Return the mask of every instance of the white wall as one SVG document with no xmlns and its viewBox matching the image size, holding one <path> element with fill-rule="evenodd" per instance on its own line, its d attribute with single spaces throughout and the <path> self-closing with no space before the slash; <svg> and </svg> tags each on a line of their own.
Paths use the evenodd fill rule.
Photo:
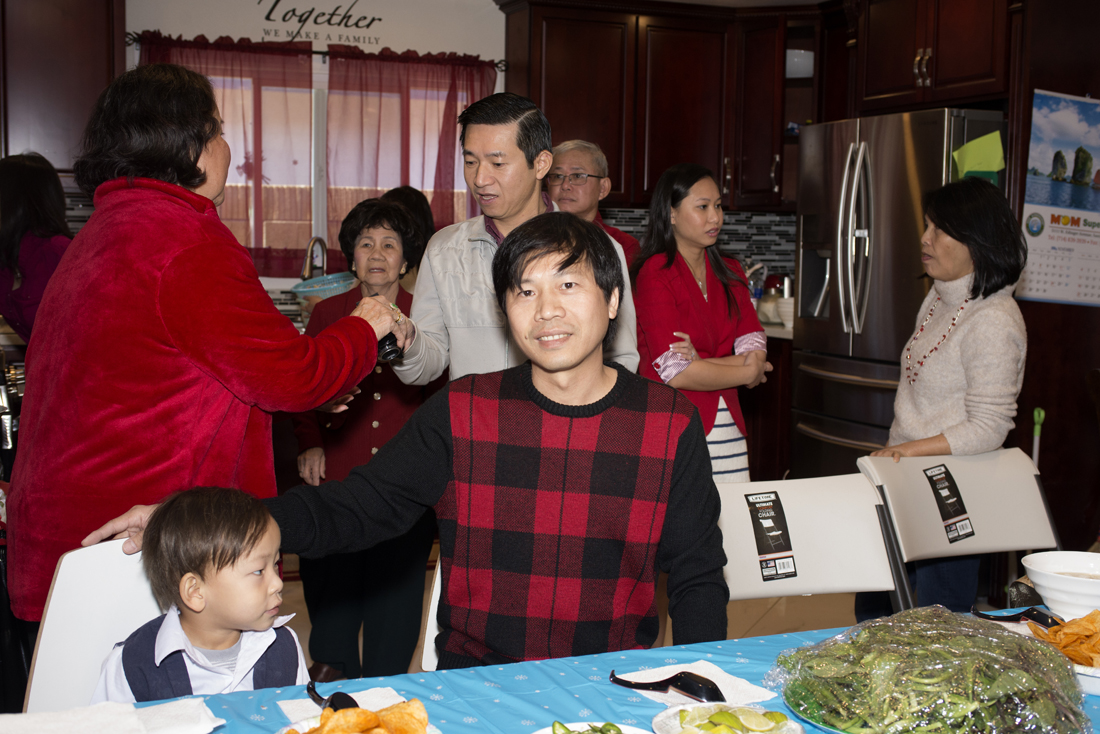
<svg viewBox="0 0 1100 734">
<path fill-rule="evenodd" d="M 221 36 L 250 39 L 254 42 L 291 40 L 296 32 L 301 32 L 300 40 L 311 40 L 315 50 L 324 50 L 328 44 L 356 45 L 368 52 L 376 52 L 386 47 L 397 52 L 412 50 L 422 53 L 452 52 L 477 55 L 484 59 L 504 59 L 505 17 L 493 0 L 126 0 L 126 31 L 158 30 L 164 34 L 189 40 L 202 33 L 211 41 Z M 131 47 L 128 66 L 137 62 Z M 504 89 L 502 73 L 498 78 L 498 90 Z"/>
</svg>

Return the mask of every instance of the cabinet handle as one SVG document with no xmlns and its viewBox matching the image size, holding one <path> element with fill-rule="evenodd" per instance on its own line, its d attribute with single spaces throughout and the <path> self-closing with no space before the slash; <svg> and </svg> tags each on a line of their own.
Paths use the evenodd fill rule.
<svg viewBox="0 0 1100 734">
<path fill-rule="evenodd" d="M 923 49 L 918 49 L 913 64 L 913 74 L 916 88 L 921 88 L 923 85 L 923 81 L 920 75 L 919 66 L 923 56 Z"/>
<path fill-rule="evenodd" d="M 730 157 L 725 157 L 724 160 L 725 174 L 724 178 L 723 195 L 727 195 L 730 193 L 730 189 L 732 178 L 732 169 Z"/>
<path fill-rule="evenodd" d="M 780 189 L 778 184 L 776 175 L 777 171 L 777 167 L 780 162 L 780 154 L 776 153 L 774 155 L 770 171 L 770 176 L 773 192 L 778 193 Z"/>
<path fill-rule="evenodd" d="M 923 77 L 923 87 L 930 87 L 931 83 L 930 76 L 928 72 L 928 62 L 931 58 L 933 49 L 929 48 L 924 49 L 923 58 L 921 64 L 921 73 Z"/>
</svg>

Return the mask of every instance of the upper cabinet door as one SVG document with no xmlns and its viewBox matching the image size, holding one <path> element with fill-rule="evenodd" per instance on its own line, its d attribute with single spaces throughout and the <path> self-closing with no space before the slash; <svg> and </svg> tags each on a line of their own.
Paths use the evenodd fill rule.
<svg viewBox="0 0 1100 734">
<path fill-rule="evenodd" d="M 125 6 L 123 0 L 8 0 L 0 4 L 3 14 L 3 125 L 4 155 L 34 151 L 44 155 L 59 171 L 71 171 L 86 123 L 101 92 L 125 67 Z"/>
<path fill-rule="evenodd" d="M 858 43 L 859 53 L 857 88 L 857 103 L 862 111 L 918 105 L 924 98 L 924 81 L 927 62 L 924 55 L 927 19 L 923 0 L 869 0 L 860 18 Z M 946 0 L 945 4 L 966 2 L 970 0 Z"/>
<path fill-rule="evenodd" d="M 927 89 L 928 100 L 937 102 L 1004 93 L 1007 88 L 1007 59 L 1006 46 L 1007 0 L 926 0 L 930 5 L 933 33 L 927 66 L 930 83 Z"/>
<path fill-rule="evenodd" d="M 638 44 L 638 98 L 635 188 L 635 202 L 647 206 L 660 175 L 672 165 L 689 162 L 708 166 L 720 180 L 726 144 L 722 132 L 728 128 L 727 25 L 693 20 L 640 16 L 639 21 Z"/>
<path fill-rule="evenodd" d="M 538 7 L 533 10 L 531 33 L 532 54 L 530 96 L 541 108 L 550 122 L 555 145 L 570 139 L 582 139 L 599 144 L 608 158 L 612 188 L 605 204 L 625 206 L 632 198 L 634 133 L 635 47 L 637 16 L 623 13 L 609 13 Z"/>
<path fill-rule="evenodd" d="M 782 129 L 786 26 L 783 17 L 764 20 L 739 22 L 736 27 L 736 84 L 735 107 L 738 116 L 734 137 L 734 180 L 733 205 L 739 207 L 772 207 L 780 204 L 782 184 Z"/>
</svg>

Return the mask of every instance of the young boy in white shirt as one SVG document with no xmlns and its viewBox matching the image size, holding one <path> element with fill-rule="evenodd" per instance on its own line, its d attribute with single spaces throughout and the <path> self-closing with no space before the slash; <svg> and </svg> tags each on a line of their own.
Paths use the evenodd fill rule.
<svg viewBox="0 0 1100 734">
<path fill-rule="evenodd" d="M 172 495 L 152 514 L 145 532 L 143 564 L 157 600 L 168 613 L 147 623 L 114 647 L 105 662 L 91 703 L 149 701 L 195 694 L 211 694 L 308 683 L 307 665 L 295 633 L 284 624 L 294 615 L 278 616 L 283 584 L 277 567 L 281 537 L 278 527 L 260 500 L 236 489 L 198 488 Z"/>
</svg>

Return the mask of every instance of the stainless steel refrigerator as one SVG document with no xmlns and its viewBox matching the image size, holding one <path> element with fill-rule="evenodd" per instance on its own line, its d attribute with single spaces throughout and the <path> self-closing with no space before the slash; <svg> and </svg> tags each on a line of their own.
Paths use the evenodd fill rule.
<svg viewBox="0 0 1100 734">
<path fill-rule="evenodd" d="M 857 458 L 887 443 L 902 349 L 913 331 L 918 309 L 930 286 L 920 263 L 920 238 L 923 232 L 922 196 L 959 176 L 951 153 L 972 139 L 1004 129 L 1001 112 L 948 109 L 933 110 L 856 119 L 803 127 L 800 136 L 796 302 L 793 367 L 791 478 L 854 473 Z"/>
</svg>

